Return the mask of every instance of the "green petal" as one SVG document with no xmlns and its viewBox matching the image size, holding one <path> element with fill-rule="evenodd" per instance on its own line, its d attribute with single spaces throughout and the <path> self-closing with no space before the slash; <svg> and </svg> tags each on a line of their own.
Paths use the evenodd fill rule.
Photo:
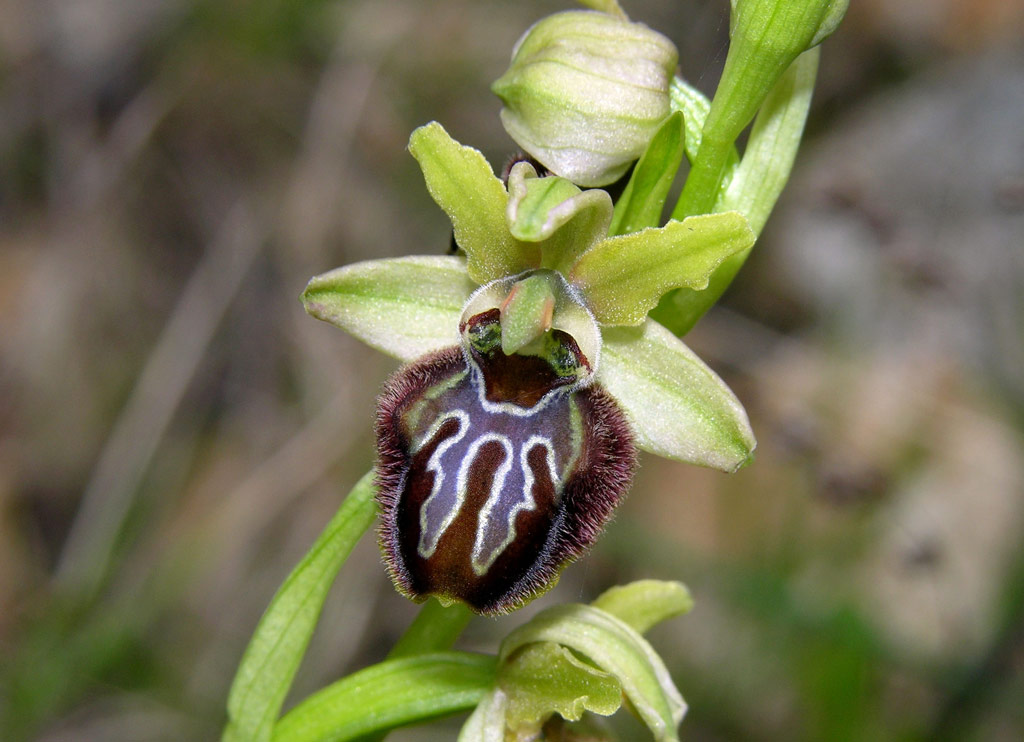
<svg viewBox="0 0 1024 742">
<path fill-rule="evenodd" d="M 440 652 L 388 660 L 356 672 L 315 693 L 284 716 L 274 729 L 273 742 L 335 742 L 356 739 L 366 734 L 473 708 L 484 696 L 495 677 L 495 660 L 492 656 L 457 652 Z"/>
<path fill-rule="evenodd" d="M 492 688 L 480 701 L 461 729 L 457 742 L 506 742 L 506 714 L 508 703 L 507 695 L 498 688 Z"/>
<path fill-rule="evenodd" d="M 553 607 L 543 611 L 526 624 L 513 631 L 502 643 L 498 660 L 505 662 L 520 648 L 536 642 L 550 642 L 564 646 L 583 655 L 597 667 L 615 677 L 638 715 L 653 733 L 656 740 L 677 740 L 676 730 L 686 710 L 686 706 L 662 661 L 643 637 L 626 623 L 607 612 L 586 605 L 573 604 Z"/>
<path fill-rule="evenodd" d="M 625 190 L 615 205 L 613 221 L 609 233 L 613 235 L 620 235 L 659 225 L 664 204 L 682 159 L 684 148 L 684 119 L 681 113 L 675 112 L 667 118 L 649 144 L 646 151 L 636 165 Z"/>
<path fill-rule="evenodd" d="M 621 586 L 612 587 L 600 595 L 591 605 L 612 614 L 624 621 L 641 634 L 645 633 L 655 625 L 669 618 L 689 612 L 693 606 L 693 600 L 687 588 L 681 582 L 646 579 Z"/>
<path fill-rule="evenodd" d="M 604 190 L 595 189 L 583 191 L 566 179 L 556 176 L 537 177 L 535 169 L 528 163 L 522 162 L 515 165 L 509 175 L 509 196 L 506 213 L 510 232 L 519 240 L 540 243 L 543 266 L 564 272 L 582 252 L 607 235 L 613 212 L 611 197 Z"/>
<path fill-rule="evenodd" d="M 409 149 L 420 165 L 430 195 L 451 219 L 457 244 L 467 253 L 469 275 L 480 284 L 508 275 L 513 275 L 539 266 L 539 251 L 535 246 L 521 243 L 510 235 L 504 218 L 508 196 L 504 186 L 481 153 L 452 139 L 439 123 L 433 122 L 415 130 L 410 138 Z"/>
<path fill-rule="evenodd" d="M 460 258 L 449 256 L 414 256 L 361 262 L 340 268 L 311 279 L 301 297 L 307 312 L 315 317 L 340 327 L 373 347 L 404 361 L 411 361 L 428 352 L 459 343 L 458 325 L 463 306 L 475 287 L 468 275 L 465 262 Z"/>
<path fill-rule="evenodd" d="M 742 215 L 736 211 L 688 218 L 681 222 L 672 222 L 661 228 L 652 228 L 602 241 L 582 255 L 569 274 L 570 281 L 580 288 L 597 320 L 608 325 L 640 324 L 666 291 L 680 287 L 699 289 L 706 287 L 711 273 L 724 259 L 753 245 L 755 236 Z"/>
<path fill-rule="evenodd" d="M 607 328 L 603 331 L 604 345 L 598 379 L 622 406 L 633 427 L 638 447 L 657 455 L 731 472 L 747 462 L 756 444 L 746 413 L 739 401 L 725 383 L 680 340 L 665 328 L 651 319 L 638 328 Z"/>
</svg>

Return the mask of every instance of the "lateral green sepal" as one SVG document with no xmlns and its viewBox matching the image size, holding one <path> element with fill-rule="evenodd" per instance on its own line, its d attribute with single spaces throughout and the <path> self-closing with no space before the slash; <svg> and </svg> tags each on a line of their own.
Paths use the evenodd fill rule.
<svg viewBox="0 0 1024 742">
<path fill-rule="evenodd" d="M 398 258 L 360 262 L 339 268 L 311 279 L 301 297 L 306 310 L 312 316 L 339 327 L 375 348 L 407 363 L 427 353 L 459 343 L 458 324 L 464 304 L 476 287 L 468 275 L 465 260 L 452 256 L 411 256 Z"/>
<path fill-rule="evenodd" d="M 637 445 L 642 449 L 660 456 L 731 472 L 748 463 L 756 444 L 747 415 L 740 402 L 726 384 L 678 338 L 654 320 L 648 319 L 639 327 L 604 328 L 602 362 L 597 379 L 616 399 L 632 425 Z"/>
</svg>

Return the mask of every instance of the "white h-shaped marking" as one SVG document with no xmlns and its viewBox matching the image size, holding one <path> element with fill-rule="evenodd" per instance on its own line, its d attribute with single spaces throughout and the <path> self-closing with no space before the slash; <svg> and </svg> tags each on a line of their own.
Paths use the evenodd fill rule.
<svg viewBox="0 0 1024 742">
<path fill-rule="evenodd" d="M 487 572 L 498 557 L 516 538 L 515 522 L 517 515 L 524 510 L 532 510 L 536 505 L 532 492 L 535 479 L 528 461 L 528 455 L 535 445 L 541 445 L 545 448 L 546 460 L 552 485 L 557 489 L 559 483 L 556 475 L 554 450 L 550 440 L 544 436 L 532 435 L 519 450 L 519 459 L 524 479 L 522 500 L 511 507 L 507 515 L 508 529 L 505 539 L 484 558 L 481 558 L 484 547 L 484 532 L 490 521 L 490 517 L 501 493 L 493 489 L 480 514 L 475 542 L 471 560 L 474 573 L 481 576 Z"/>
</svg>

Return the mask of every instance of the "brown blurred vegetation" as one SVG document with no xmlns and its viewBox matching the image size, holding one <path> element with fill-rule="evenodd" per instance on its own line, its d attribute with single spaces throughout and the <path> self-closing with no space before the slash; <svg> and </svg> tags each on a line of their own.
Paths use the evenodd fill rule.
<svg viewBox="0 0 1024 742">
<path fill-rule="evenodd" d="M 309 276 L 357 259 L 445 251 L 449 229 L 404 148 L 411 129 L 433 118 L 499 163 L 510 150 L 488 89 L 528 23 L 569 3 L 480 0 L 2 0 L 0 18 L 0 740 L 183 740 L 216 738 L 232 673 L 262 608 L 356 479 L 372 464 L 371 419 L 375 390 L 395 364 L 302 312 L 297 297 Z M 542 604 L 591 598 L 609 585 L 645 576 L 686 580 L 696 595 L 697 609 L 652 634 L 691 706 L 682 734 L 688 740 L 1021 740 L 1024 736 L 1024 109 L 1024 6 L 1013 0 L 863 0 L 827 45 L 807 142 L 789 190 L 737 285 L 688 338 L 747 403 L 760 443 L 756 463 L 732 477 L 647 457 L 628 503 L 592 555 L 567 571 L 558 588 L 516 616 L 473 624 L 461 646 L 485 651 Z M 415 612 L 389 585 L 371 539 L 365 539 L 342 572 L 297 683 L 296 697 L 382 656 Z M 678 43 L 683 75 L 711 94 L 726 47 L 726 2 L 634 2 L 626 9 Z M 458 720 L 394 735 L 409 740 L 452 739 Z"/>
</svg>

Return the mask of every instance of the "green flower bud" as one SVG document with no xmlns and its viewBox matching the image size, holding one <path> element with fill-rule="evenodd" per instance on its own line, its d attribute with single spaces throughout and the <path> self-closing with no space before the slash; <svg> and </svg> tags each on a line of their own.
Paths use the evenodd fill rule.
<svg viewBox="0 0 1024 742">
<path fill-rule="evenodd" d="M 491 86 L 505 104 L 500 116 L 508 133 L 522 148 L 556 174 L 583 186 L 602 186 L 616 181 L 640 155 L 670 112 L 669 85 L 679 57 L 672 41 L 647 27 L 606 13 L 590 11 L 567 11 L 550 16 L 533 25 L 517 43 L 509 70 Z"/>
</svg>

